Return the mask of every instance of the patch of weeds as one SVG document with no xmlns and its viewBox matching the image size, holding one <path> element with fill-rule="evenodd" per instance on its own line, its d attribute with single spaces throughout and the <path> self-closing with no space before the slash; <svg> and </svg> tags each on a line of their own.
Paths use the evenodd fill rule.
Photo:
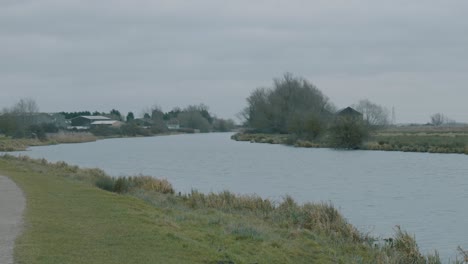
<svg viewBox="0 0 468 264">
<path fill-rule="evenodd" d="M 234 235 L 237 240 L 249 239 L 256 240 L 263 240 L 263 236 L 262 234 L 257 228 L 243 224 L 238 224 L 231 226 L 229 229 L 229 233 L 233 235 Z"/>
</svg>

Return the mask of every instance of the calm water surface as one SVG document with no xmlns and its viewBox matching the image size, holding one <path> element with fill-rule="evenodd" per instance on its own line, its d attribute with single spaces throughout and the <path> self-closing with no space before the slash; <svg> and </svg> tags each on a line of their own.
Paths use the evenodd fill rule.
<svg viewBox="0 0 468 264">
<path fill-rule="evenodd" d="M 227 190 L 243 194 L 255 194 L 278 201 L 287 193 L 300 202 L 317 201 L 330 201 L 360 230 L 381 237 L 390 237 L 396 224 L 415 235 L 422 251 L 427 253 L 436 248 L 444 259 L 454 258 L 457 245 L 468 248 L 468 156 L 452 154 L 432 154 L 366 151 L 341 151 L 326 149 L 308 149 L 283 146 L 232 141 L 229 133 L 214 133 L 143 138 L 109 139 L 90 143 L 35 147 L 28 151 L 19 153 L 55 161 L 63 160 L 69 163 L 87 167 L 98 167 L 115 176 L 142 174 L 168 179 L 178 191 L 185 192 L 195 189 L 205 192 Z"/>
</svg>

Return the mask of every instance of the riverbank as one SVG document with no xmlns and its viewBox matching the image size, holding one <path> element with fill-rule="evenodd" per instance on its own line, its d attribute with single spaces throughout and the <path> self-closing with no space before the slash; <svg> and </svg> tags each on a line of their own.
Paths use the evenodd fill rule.
<svg viewBox="0 0 468 264">
<path fill-rule="evenodd" d="M 53 133 L 47 135 L 47 139 L 43 140 L 35 139 L 25 139 L 23 138 L 15 139 L 8 137 L 0 137 L 0 152 L 26 151 L 29 147 L 38 146 L 44 146 L 62 144 L 82 143 L 91 142 L 104 139 L 116 138 L 145 137 L 143 136 L 120 136 L 116 135 L 106 136 L 96 136 L 91 133 L 87 132 L 61 132 L 59 133 Z M 153 135 L 149 136 L 162 136 L 183 134 L 183 132 L 170 132 Z"/>
<path fill-rule="evenodd" d="M 22 138 L 16 139 L 8 137 L 0 137 L 0 151 L 5 152 L 18 151 L 22 151 L 26 150 L 30 147 L 35 146 L 41 146 L 61 144 L 74 143 L 79 143 L 92 142 L 98 140 L 99 138 L 90 133 L 84 132 L 69 132 L 63 133 L 55 133 L 47 135 L 47 139 L 43 140 L 35 139 L 28 139 Z"/>
<path fill-rule="evenodd" d="M 372 133 L 367 140 L 363 142 L 360 149 L 367 150 L 396 151 L 411 152 L 446 153 L 468 154 L 468 128 L 456 128 L 410 127 L 408 128 L 393 128 L 381 130 Z M 320 139 L 315 141 L 299 139 L 291 135 L 238 133 L 230 137 L 234 140 L 241 141 L 247 141 L 253 143 L 283 144 L 297 147 L 314 148 L 334 148 L 326 139 Z"/>
<path fill-rule="evenodd" d="M 439 263 L 436 256 L 425 257 L 420 254 L 412 237 L 399 229 L 391 240 L 381 241 L 361 233 L 354 227 L 330 204 L 325 203 L 298 205 L 291 197 L 287 197 L 281 202 L 277 203 L 254 196 L 239 196 L 226 191 L 218 194 L 204 194 L 194 191 L 189 194 L 178 194 L 167 181 L 144 177 L 138 177 L 115 180 L 97 169 L 83 169 L 60 162 L 54 163 L 22 157 L 2 156 L 0 160 L 0 173 L 10 176 L 24 191 L 28 199 L 25 217 L 26 230 L 16 243 L 15 254 L 17 263 L 264 263 Z"/>
</svg>

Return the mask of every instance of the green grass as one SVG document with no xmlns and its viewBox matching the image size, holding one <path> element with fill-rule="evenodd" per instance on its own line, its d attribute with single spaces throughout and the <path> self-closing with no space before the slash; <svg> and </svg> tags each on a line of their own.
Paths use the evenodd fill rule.
<svg viewBox="0 0 468 264">
<path fill-rule="evenodd" d="M 371 137 L 363 146 L 364 149 L 373 150 L 403 151 L 408 152 L 419 152 L 442 153 L 461 153 L 468 154 L 468 133 L 457 133 L 452 131 L 436 132 L 410 132 L 388 131 L 379 131 L 373 135 Z"/>
<path fill-rule="evenodd" d="M 371 150 L 394 151 L 415 152 L 444 153 L 449 153 L 468 154 L 468 129 L 464 128 L 458 128 L 424 129 L 418 127 L 412 130 L 409 128 L 393 128 L 375 131 L 371 135 L 362 145 L 360 149 Z M 249 134 L 239 133 L 232 136 L 232 139 L 239 141 L 249 141 L 253 143 L 263 143 L 292 145 L 296 147 L 317 148 L 332 147 L 325 137 L 312 141 L 298 138 L 291 135 L 263 134 Z"/>
<path fill-rule="evenodd" d="M 95 185 L 103 179 L 108 180 L 103 186 L 115 188 L 117 182 L 97 169 L 82 169 L 62 163 L 49 163 L 44 160 L 33 160 L 26 157 L 17 158 L 6 156 L 0 158 L 0 174 L 9 175 L 22 189 L 28 198 L 25 216 L 25 230 L 16 242 L 15 253 L 15 263 L 33 264 L 38 263 L 98 263 L 102 264 L 111 263 L 407 263 L 406 253 L 391 245 L 379 242 L 360 233 L 344 219 L 331 204 L 312 204 L 298 205 L 289 197 L 279 204 L 253 196 L 238 196 L 226 191 L 218 194 L 204 194 L 194 191 L 187 195 L 174 194 L 171 186 L 166 181 L 153 181 L 144 177 L 125 178 L 130 187 L 120 194 L 100 189 Z M 405 236 L 404 248 L 426 263 L 426 258 L 420 255 L 414 240 Z"/>
</svg>

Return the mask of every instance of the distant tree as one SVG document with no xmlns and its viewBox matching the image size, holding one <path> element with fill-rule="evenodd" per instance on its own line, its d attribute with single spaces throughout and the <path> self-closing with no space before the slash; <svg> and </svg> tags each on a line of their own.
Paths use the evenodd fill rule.
<svg viewBox="0 0 468 264">
<path fill-rule="evenodd" d="M 116 109 L 112 109 L 110 112 L 110 114 L 111 118 L 117 120 L 122 121 L 122 117 L 121 113 L 117 110 Z"/>
<path fill-rule="evenodd" d="M 128 112 L 126 119 L 127 122 L 130 122 L 134 120 L 135 118 L 133 112 Z"/>
<path fill-rule="evenodd" d="M 337 117 L 334 121 L 330 129 L 330 135 L 331 145 L 337 148 L 352 149 L 358 149 L 362 144 L 368 135 L 368 127 L 362 120 L 355 118 L 351 116 L 344 116 L 342 117 Z"/>
<path fill-rule="evenodd" d="M 40 125 L 31 125 L 28 130 L 33 138 L 36 138 L 42 141 L 44 141 L 47 139 L 46 134 L 46 130 L 45 132 L 44 126 Z"/>
<path fill-rule="evenodd" d="M 90 116 L 92 115 L 90 111 L 86 111 L 72 112 L 62 112 L 64 111 L 58 113 L 61 114 L 67 119 L 71 119 L 80 116 Z M 96 115 L 99 115 L 99 111 L 98 114 Z"/>
<path fill-rule="evenodd" d="M 300 134 L 301 136 L 314 137 L 318 136 L 324 130 L 334 108 L 327 97 L 315 86 L 302 78 L 297 78 L 287 72 L 282 79 L 275 79 L 274 84 L 272 88 L 259 88 L 253 91 L 251 95 L 247 98 L 247 107 L 243 110 L 242 115 L 246 121 L 247 126 L 259 132 Z"/>
<path fill-rule="evenodd" d="M 29 114 L 37 113 L 39 112 L 39 108 L 35 100 L 34 100 L 30 98 L 23 98 L 12 107 L 11 112 L 17 114 Z"/>
<path fill-rule="evenodd" d="M 211 130 L 211 126 L 208 120 L 198 111 L 184 111 L 178 115 L 178 119 L 180 123 L 181 127 L 186 128 L 197 129 L 201 131 L 199 132 L 208 132 Z"/>
<path fill-rule="evenodd" d="M 0 134 L 3 134 L 11 136 L 14 135 L 17 130 L 18 126 L 15 116 L 5 110 L 4 110 L 0 116 Z"/>
<path fill-rule="evenodd" d="M 164 113 L 161 108 L 161 107 L 157 105 L 153 105 L 153 106 L 150 111 L 151 111 L 151 119 L 153 123 L 151 127 L 151 132 L 156 134 L 161 133 L 167 132 L 168 129 L 165 123 L 164 118 Z"/>
<path fill-rule="evenodd" d="M 148 113 L 144 113 L 144 119 L 151 119 L 151 117 Z"/>
<path fill-rule="evenodd" d="M 173 108 L 171 111 L 170 111 L 164 114 L 164 120 L 168 121 L 170 120 L 177 119 L 177 116 L 183 111 L 178 107 Z"/>
<path fill-rule="evenodd" d="M 390 114 L 389 110 L 382 106 L 376 104 L 372 102 L 367 99 L 364 99 L 359 101 L 357 105 L 354 106 L 355 109 L 363 114 L 363 118 L 367 125 L 374 127 L 380 127 L 387 126 L 390 122 Z"/>
<path fill-rule="evenodd" d="M 122 125 L 120 129 L 121 134 L 127 136 L 134 136 L 139 135 L 140 128 L 134 123 L 128 123 L 128 119 L 127 121 L 127 124 Z"/>
<path fill-rule="evenodd" d="M 11 136 L 18 137 L 29 137 L 31 132 L 29 129 L 31 125 L 34 125 L 35 121 L 35 115 L 39 112 L 39 108 L 35 100 L 28 98 L 21 99 L 15 104 L 10 108 L 6 108 L 4 109 L 0 119 L 0 130 L 4 133 Z"/>
<path fill-rule="evenodd" d="M 443 114 L 441 113 L 437 113 L 435 114 L 434 114 L 430 117 L 431 121 L 431 123 L 435 126 L 440 126 L 448 122 L 449 119 Z"/>
<path fill-rule="evenodd" d="M 160 107 L 156 105 L 154 105 L 151 110 L 151 119 L 155 122 L 164 122 L 164 113 Z"/>
<path fill-rule="evenodd" d="M 225 119 L 217 118 L 215 116 L 212 126 L 214 131 L 225 132 L 227 132 L 233 130 L 235 127 L 235 123 L 233 120 L 229 119 Z"/>
<path fill-rule="evenodd" d="M 268 98 L 271 91 L 265 88 L 256 88 L 247 99 L 248 106 L 241 113 L 242 117 L 246 120 L 246 125 L 254 129 L 264 132 L 271 132 L 273 129 L 273 115 L 271 110 L 271 106 Z"/>
<path fill-rule="evenodd" d="M 197 112 L 211 124 L 213 123 L 214 118 L 209 112 L 209 107 L 203 104 L 198 104 L 200 105 L 190 105 L 188 106 L 180 112 Z"/>
</svg>

